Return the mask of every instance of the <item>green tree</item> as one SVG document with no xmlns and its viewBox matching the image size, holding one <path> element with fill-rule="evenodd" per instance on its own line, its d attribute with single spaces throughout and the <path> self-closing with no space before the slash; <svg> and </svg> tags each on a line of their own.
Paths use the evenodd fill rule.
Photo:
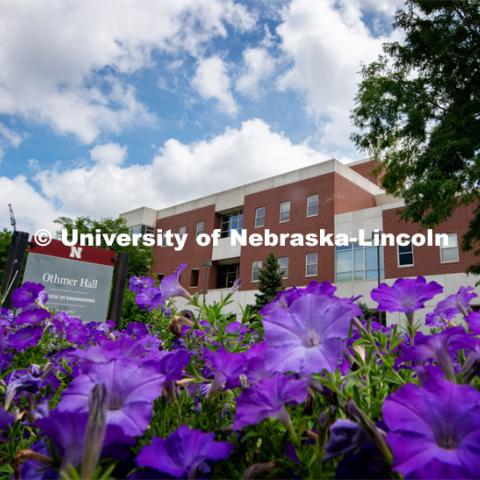
<svg viewBox="0 0 480 480">
<path fill-rule="evenodd" d="M 12 237 L 12 232 L 5 228 L 2 230 L 0 230 L 0 285 L 2 280 L 4 273 L 8 256 L 11 241 Z"/>
<path fill-rule="evenodd" d="M 256 306 L 258 310 L 264 305 L 271 301 L 276 297 L 277 293 L 283 289 L 282 276 L 280 272 L 280 266 L 277 258 L 273 252 L 270 252 L 264 261 L 259 272 L 259 286 L 260 294 L 255 294 L 256 300 Z"/>
<path fill-rule="evenodd" d="M 70 236 L 73 229 L 77 229 L 79 233 L 90 233 L 94 234 L 98 231 L 107 234 L 131 233 L 126 224 L 125 218 L 105 218 L 98 220 L 92 219 L 88 217 L 79 217 L 74 219 L 67 217 L 59 217 L 54 221 L 62 229 L 66 229 Z M 107 246 L 102 239 L 102 244 L 97 246 L 113 250 L 118 253 L 128 253 L 129 259 L 128 276 L 135 275 L 148 275 L 152 261 L 152 248 L 141 245 L 135 246 L 131 245 L 127 246 L 119 246 L 115 243 L 112 247 Z"/>
<path fill-rule="evenodd" d="M 379 160 L 383 186 L 387 192 L 404 198 L 403 219 L 420 223 L 426 227 L 437 225 L 450 216 L 459 204 L 473 204 L 474 215 L 463 238 L 462 247 L 479 255 L 480 227 L 480 6 L 479 0 L 410 0 L 395 16 L 394 27 L 403 31 L 402 40 L 385 44 L 382 55 L 374 62 L 364 67 L 352 119 L 358 130 L 352 137 L 358 147 L 367 150 L 372 157 Z M 480 273 L 480 264 L 470 267 L 471 272 Z"/>
</svg>

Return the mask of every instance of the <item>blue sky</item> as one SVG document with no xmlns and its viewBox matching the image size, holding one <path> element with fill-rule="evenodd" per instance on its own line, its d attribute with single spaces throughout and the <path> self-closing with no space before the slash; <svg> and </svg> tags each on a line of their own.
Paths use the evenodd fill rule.
<svg viewBox="0 0 480 480">
<path fill-rule="evenodd" d="M 355 150 L 349 139 L 352 129 L 349 119 L 360 65 L 376 58 L 383 43 L 399 35 L 391 29 L 392 16 L 401 0 L 339 0 L 243 1 L 226 0 L 94 1 L 27 0 L 22 2 L 6 1 L 0 4 L 0 61 L 0 227 L 8 225 L 7 203 L 12 202 L 20 227 L 29 230 L 49 226 L 57 215 L 111 216 L 142 205 L 158 208 L 334 157 L 350 162 L 366 155 Z"/>
</svg>

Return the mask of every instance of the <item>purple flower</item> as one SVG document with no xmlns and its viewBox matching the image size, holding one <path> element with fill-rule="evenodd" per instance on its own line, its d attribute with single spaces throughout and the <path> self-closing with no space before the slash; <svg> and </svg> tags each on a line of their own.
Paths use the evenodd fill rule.
<svg viewBox="0 0 480 480">
<path fill-rule="evenodd" d="M 48 296 L 43 285 L 38 283 L 30 282 L 25 282 L 22 286 L 14 291 L 12 295 L 12 304 L 14 308 L 24 308 L 29 306 L 37 302 L 42 305 L 48 300 Z"/>
<path fill-rule="evenodd" d="M 413 346 L 405 347 L 401 352 L 397 359 L 397 365 L 406 361 L 423 362 L 434 360 L 441 367 L 447 377 L 454 381 L 455 375 L 452 362 L 452 358 L 460 349 L 473 350 L 479 344 L 478 340 L 467 333 L 461 326 L 447 329 L 439 333 L 431 335 L 425 335 L 421 333 L 417 333 L 415 337 L 415 342 Z"/>
<path fill-rule="evenodd" d="M 36 420 L 36 425 L 42 433 L 50 438 L 56 448 L 58 453 L 62 460 L 62 467 L 66 467 L 69 465 L 76 467 L 81 463 L 83 450 L 84 438 L 89 414 L 86 412 L 65 412 L 57 410 L 53 410 L 47 417 Z M 116 452 L 112 445 L 130 445 L 134 442 L 130 438 L 125 436 L 121 428 L 115 425 L 109 425 L 106 430 L 103 445 L 104 449 L 111 453 Z"/>
<path fill-rule="evenodd" d="M 341 360 L 352 318 L 362 314 L 359 306 L 346 299 L 342 299 L 331 296 L 329 290 L 327 294 L 321 288 L 311 284 L 307 289 L 297 289 L 292 301 L 287 295 L 263 308 L 262 312 L 264 319 L 265 341 L 265 362 L 267 369 L 273 372 L 285 372 L 292 371 L 304 374 L 319 372 L 324 369 L 334 372 Z"/>
<path fill-rule="evenodd" d="M 9 347 L 18 351 L 22 352 L 28 348 L 37 345 L 43 334 L 43 328 L 40 326 L 28 326 L 23 328 L 22 328 L 8 337 Z"/>
<path fill-rule="evenodd" d="M 476 335 L 480 334 L 480 312 L 474 312 L 472 311 L 467 315 L 466 320 L 468 324 L 469 328 L 469 329 L 472 333 Z"/>
<path fill-rule="evenodd" d="M 154 279 L 151 277 L 141 276 L 143 277 L 132 276 L 129 280 L 129 289 L 135 293 L 139 293 L 144 289 L 150 288 L 154 287 L 155 283 Z"/>
<path fill-rule="evenodd" d="M 387 440 L 392 450 L 394 459 L 394 468 L 406 478 L 478 478 L 480 473 L 480 417 L 478 413 L 480 406 L 480 392 L 470 386 L 457 384 L 434 377 L 422 387 L 411 384 L 405 385 L 385 399 L 383 407 L 383 418 L 388 428 Z"/>
<path fill-rule="evenodd" d="M 424 307 L 426 302 L 430 300 L 435 296 L 443 291 L 443 287 L 434 281 L 427 283 L 426 279 L 422 276 L 418 276 L 416 279 L 400 278 L 396 280 L 392 286 L 382 283 L 379 287 L 372 290 L 371 294 L 371 298 L 378 303 L 378 310 L 390 312 L 403 312 L 408 314 Z"/>
<path fill-rule="evenodd" d="M 181 274 L 188 266 L 185 264 L 180 264 L 176 270 L 171 274 L 167 276 L 162 279 L 159 286 L 162 299 L 163 302 L 172 297 L 181 296 L 190 300 L 191 296 L 179 282 Z"/>
<path fill-rule="evenodd" d="M 159 287 L 152 287 L 150 288 L 146 288 L 140 291 L 135 297 L 135 301 L 138 307 L 145 310 L 152 310 L 157 308 L 163 305 L 163 299 Z"/>
<path fill-rule="evenodd" d="M 133 337 L 138 338 L 142 337 L 148 334 L 148 330 L 145 324 L 140 322 L 131 322 L 127 325 L 126 332 Z"/>
<path fill-rule="evenodd" d="M 185 349 L 181 348 L 171 352 L 160 352 L 160 361 L 157 366 L 158 370 L 165 375 L 166 381 L 170 382 L 180 380 L 183 375 L 183 371 L 189 363 L 192 356 L 192 353 Z"/>
<path fill-rule="evenodd" d="M 243 353 L 231 353 L 222 348 L 217 351 L 212 351 L 205 348 L 205 353 L 206 365 L 214 372 L 214 381 L 210 391 L 211 392 L 225 388 L 230 389 L 238 387 L 241 385 L 239 377 L 245 372 L 247 366 L 246 359 Z"/>
<path fill-rule="evenodd" d="M 450 323 L 450 322 L 456 315 L 461 314 L 465 316 L 468 314 L 470 301 L 478 295 L 474 292 L 474 288 L 469 286 L 470 287 L 460 287 L 457 293 L 454 294 L 447 297 L 438 303 L 433 311 L 425 316 L 427 325 L 444 327 Z"/>
<path fill-rule="evenodd" d="M 19 325 L 25 324 L 36 325 L 42 322 L 46 319 L 51 317 L 51 313 L 47 310 L 43 308 L 32 308 L 24 310 L 16 316 L 15 321 L 16 324 Z"/>
<path fill-rule="evenodd" d="M 5 410 L 0 405 L 0 441 L 4 439 L 5 439 L 3 435 L 6 431 L 10 425 L 12 425 L 15 419 L 14 416 Z"/>
<path fill-rule="evenodd" d="M 215 441 L 215 437 L 214 433 L 205 433 L 201 431 L 188 428 L 187 426 L 182 425 L 166 439 L 160 438 L 153 438 L 151 444 L 143 447 L 136 459 L 138 465 L 144 467 L 150 467 L 175 478 L 195 478 L 196 473 L 199 468 L 203 470 L 207 462 L 215 462 L 223 460 L 229 457 L 233 447 L 230 443 L 222 441 Z"/>
<path fill-rule="evenodd" d="M 289 415 L 285 407 L 286 403 L 301 403 L 305 401 L 307 397 L 307 393 L 308 383 L 306 379 L 295 379 L 291 377 L 280 374 L 260 380 L 254 387 L 246 388 L 239 396 L 237 400 L 236 418 L 234 424 L 234 429 L 239 430 L 247 426 L 256 424 L 267 418 L 274 418 L 287 425 L 290 423 Z"/>
<path fill-rule="evenodd" d="M 339 419 L 329 428 L 329 437 L 328 442 L 325 448 L 325 455 L 324 460 L 328 460 L 336 456 L 343 455 L 359 448 L 365 441 L 366 437 L 359 424 L 347 419 Z"/>
<path fill-rule="evenodd" d="M 154 367 L 132 359 L 117 359 L 106 363 L 93 364 L 89 367 L 88 372 L 78 376 L 73 380 L 64 392 L 58 407 L 58 411 L 79 412 L 84 412 L 88 410 L 88 400 L 90 393 L 96 384 L 104 383 L 107 391 L 109 401 L 108 405 L 107 420 L 107 425 L 118 425 L 126 435 L 134 436 L 141 435 L 148 426 L 152 415 L 152 403 L 161 394 L 163 385 L 166 377 Z"/>
</svg>

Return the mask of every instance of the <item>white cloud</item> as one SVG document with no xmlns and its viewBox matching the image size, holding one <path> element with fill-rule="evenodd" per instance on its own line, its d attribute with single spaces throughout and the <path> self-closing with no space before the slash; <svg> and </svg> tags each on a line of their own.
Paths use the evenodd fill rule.
<svg viewBox="0 0 480 480">
<path fill-rule="evenodd" d="M 62 214 L 61 208 L 55 208 L 54 204 L 34 189 L 25 176 L 21 175 L 14 178 L 0 177 L 0 228 L 9 227 L 10 222 L 9 217 L 8 203 L 12 204 L 17 223 L 17 229 L 27 231 L 33 233 L 40 228 L 47 228 L 56 231 L 53 221 L 57 216 Z"/>
<path fill-rule="evenodd" d="M 303 143 L 293 144 L 284 134 L 273 132 L 268 124 L 258 119 L 242 122 L 241 128 L 227 130 L 214 138 L 186 145 L 175 139 L 167 140 L 149 164 L 133 165 L 123 164 L 127 149 L 117 144 L 98 145 L 90 151 L 94 164 L 62 170 L 51 169 L 40 172 L 36 177 L 39 187 L 38 194 L 23 176 L 12 179 L 0 177 L 0 223 L 8 225 L 8 211 L 1 210 L 10 202 L 14 204 L 19 222 L 25 228 L 36 228 L 47 225 L 59 214 L 92 216 L 96 218 L 104 216 L 116 216 L 121 212 L 144 205 L 159 208 L 197 197 L 326 160 L 327 157 Z"/>
<path fill-rule="evenodd" d="M 108 165 L 119 165 L 123 163 L 127 156 L 127 147 L 114 143 L 107 143 L 109 144 L 98 145 L 91 149 L 90 153 L 92 160 L 99 164 Z"/>
<path fill-rule="evenodd" d="M 17 133 L 0 122 L 0 161 L 3 157 L 5 149 L 11 147 L 17 147 L 21 144 L 23 140 L 23 136 Z"/>
<path fill-rule="evenodd" d="M 117 132 L 129 124 L 152 121 L 152 116 L 139 101 L 132 86 L 127 83 L 128 75 L 153 64 L 152 53 L 157 50 L 174 54 L 185 52 L 200 57 L 204 47 L 213 37 L 226 37 L 228 24 L 240 31 L 248 30 L 255 25 L 255 19 L 247 9 L 231 0 L 169 0 L 140 2 L 133 0 L 48 0 L 41 2 L 34 0 L 25 0 L 20 2 L 10 1 L 0 2 L 0 15 L 2 22 L 0 35 L 0 113 L 21 116 L 28 119 L 45 123 L 61 134 L 73 134 L 86 143 L 92 142 L 103 132 Z M 100 70 L 111 72 L 109 78 L 99 75 Z"/>
<path fill-rule="evenodd" d="M 199 61 L 194 77 L 192 81 L 192 85 L 204 99 L 213 99 L 217 100 L 220 108 L 230 115 L 236 115 L 238 108 L 230 89 L 230 81 L 225 62 L 218 56 L 213 56 Z"/>
<path fill-rule="evenodd" d="M 318 119 L 328 119 L 322 136 L 323 144 L 337 146 L 346 146 L 352 129 L 349 117 L 352 108 L 361 65 L 375 59 L 381 50 L 381 44 L 388 39 L 384 37 L 374 38 L 362 19 L 361 2 L 343 0 L 339 2 L 328 0 L 313 2 L 309 0 L 295 0 L 282 12 L 282 22 L 276 30 L 281 39 L 281 49 L 292 65 L 279 80 L 278 85 L 280 89 L 291 89 L 301 92 L 304 96 L 307 111 Z"/>
<path fill-rule="evenodd" d="M 260 83 L 268 78 L 273 73 L 275 66 L 275 60 L 270 55 L 266 49 L 262 48 L 250 48 L 243 51 L 242 58 L 243 56 L 244 70 L 241 76 L 237 79 L 236 88 L 241 94 L 255 97 L 258 97 Z"/>
</svg>

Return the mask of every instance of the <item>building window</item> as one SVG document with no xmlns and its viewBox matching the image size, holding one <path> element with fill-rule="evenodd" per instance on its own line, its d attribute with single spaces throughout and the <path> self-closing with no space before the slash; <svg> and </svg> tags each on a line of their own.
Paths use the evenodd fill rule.
<svg viewBox="0 0 480 480">
<path fill-rule="evenodd" d="M 138 225 L 130 227 L 130 230 L 131 234 L 142 234 L 142 235 L 146 233 L 154 233 L 154 227 L 149 226 L 145 225 Z"/>
<path fill-rule="evenodd" d="M 310 217 L 318 215 L 319 203 L 319 198 L 318 194 L 313 195 L 307 196 L 307 217 Z"/>
<path fill-rule="evenodd" d="M 306 255 L 306 262 L 305 273 L 306 277 L 317 276 L 318 272 L 318 253 L 310 253 Z"/>
<path fill-rule="evenodd" d="M 230 264 L 226 265 L 219 265 L 217 269 L 217 279 L 216 288 L 231 288 L 239 277 L 239 264 Z"/>
<path fill-rule="evenodd" d="M 410 242 L 407 246 L 402 246 L 398 245 L 397 247 L 398 259 L 398 266 L 401 267 L 413 266 L 414 264 L 413 250 L 413 246 Z"/>
<path fill-rule="evenodd" d="M 260 207 L 255 209 L 255 226 L 256 228 L 265 226 L 265 207 Z"/>
<path fill-rule="evenodd" d="M 201 233 L 204 233 L 205 228 L 205 224 L 202 220 L 202 222 L 198 222 L 196 225 L 196 230 L 195 233 L 197 238 Z"/>
<path fill-rule="evenodd" d="M 197 269 L 192 269 L 191 271 L 190 286 L 193 287 L 198 287 L 199 283 L 199 270 Z"/>
<path fill-rule="evenodd" d="M 287 279 L 288 277 L 288 267 L 289 261 L 288 257 L 281 257 L 278 259 L 279 267 L 279 271 L 282 276 L 283 279 Z"/>
<path fill-rule="evenodd" d="M 459 260 L 458 242 L 456 233 L 451 233 L 453 234 L 448 234 L 448 246 L 440 247 L 440 251 L 441 263 L 445 263 L 458 262 Z"/>
<path fill-rule="evenodd" d="M 355 243 L 348 246 L 340 246 L 336 247 L 336 281 L 371 280 L 377 279 L 379 274 L 382 280 L 384 277 L 384 271 L 383 248 L 379 248 L 380 264 L 377 261 L 377 247 L 363 247 Z"/>
<path fill-rule="evenodd" d="M 240 232 L 243 227 L 243 211 L 237 211 L 229 214 L 222 215 L 221 224 L 221 234 L 222 238 L 226 237 L 230 237 L 233 230 Z"/>
<path fill-rule="evenodd" d="M 178 233 L 183 239 L 183 237 L 186 233 L 186 226 L 181 226 L 178 231 Z"/>
<path fill-rule="evenodd" d="M 280 216 L 279 220 L 281 224 L 282 223 L 290 221 L 291 203 L 290 201 L 286 201 L 281 203 L 280 204 Z"/>
<path fill-rule="evenodd" d="M 251 276 L 252 282 L 258 282 L 259 280 L 259 276 L 260 270 L 262 267 L 262 261 L 253 261 L 252 264 L 252 274 Z"/>
</svg>

